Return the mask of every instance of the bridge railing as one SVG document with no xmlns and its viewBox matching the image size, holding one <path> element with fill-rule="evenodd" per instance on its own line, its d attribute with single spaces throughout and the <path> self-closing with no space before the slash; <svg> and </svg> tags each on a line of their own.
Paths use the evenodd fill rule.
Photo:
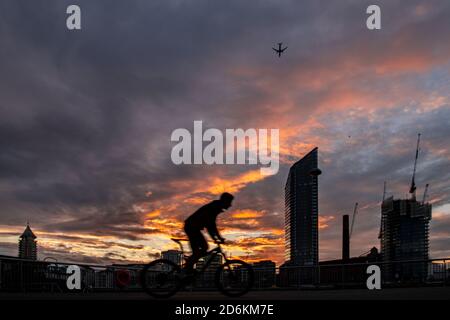
<svg viewBox="0 0 450 320">
<path fill-rule="evenodd" d="M 450 258 L 438 259 L 383 262 L 379 261 L 359 263 L 324 263 L 314 266 L 304 266 L 286 265 L 279 267 L 270 266 L 266 267 L 258 265 L 253 267 L 254 271 L 254 289 L 258 290 L 283 289 L 308 289 L 365 287 L 368 277 L 367 268 L 371 265 L 377 265 L 381 272 L 381 282 L 383 287 L 438 285 L 450 285 Z M 75 263 L 52 261 L 33 261 L 15 258 L 0 257 L 0 291 L 18 291 L 25 292 L 32 291 L 63 292 L 68 291 L 67 282 L 69 276 L 68 267 Z M 141 290 L 140 281 L 140 275 L 144 265 L 115 265 L 75 264 L 80 268 L 81 280 L 81 291 Z M 214 289 L 215 268 L 209 268 L 196 279 L 194 289 Z"/>
<path fill-rule="evenodd" d="M 305 288 L 310 287 L 333 287 L 337 288 L 354 287 L 366 287 L 367 279 L 373 273 L 367 268 L 373 264 L 379 267 L 381 279 L 381 283 L 384 287 L 389 286 L 393 287 L 406 286 L 431 285 L 445 285 L 449 283 L 450 279 L 450 258 L 444 259 L 415 260 L 399 261 L 378 261 L 355 263 L 337 263 L 321 264 L 314 266 L 283 266 L 278 269 L 276 286 L 279 287 Z"/>
</svg>

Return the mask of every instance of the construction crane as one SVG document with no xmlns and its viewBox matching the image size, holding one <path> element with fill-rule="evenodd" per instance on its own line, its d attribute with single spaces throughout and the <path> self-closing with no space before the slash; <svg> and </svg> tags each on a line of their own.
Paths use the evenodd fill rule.
<svg viewBox="0 0 450 320">
<path fill-rule="evenodd" d="M 415 200 L 416 198 L 416 190 L 415 179 L 416 169 L 419 152 L 420 138 L 421 134 L 419 132 L 418 135 L 417 144 L 415 158 L 413 172 L 410 189 L 409 192 L 411 195 L 411 199 Z"/>
<path fill-rule="evenodd" d="M 386 197 L 386 190 L 387 184 L 385 180 L 383 186 L 383 191 L 382 204 L 382 206 L 384 202 Z M 382 220 L 383 216 L 381 212 L 380 227 L 378 237 L 378 239 L 381 239 L 382 235 Z"/>
<path fill-rule="evenodd" d="M 351 238 L 353 231 L 354 224 L 356 215 L 357 215 L 358 209 L 358 202 L 356 202 L 354 208 L 352 219 L 350 230 L 349 236 L 349 240 Z"/>
<path fill-rule="evenodd" d="M 426 201 L 428 193 L 429 184 L 426 184 L 423 196 L 422 203 L 424 204 Z"/>
</svg>

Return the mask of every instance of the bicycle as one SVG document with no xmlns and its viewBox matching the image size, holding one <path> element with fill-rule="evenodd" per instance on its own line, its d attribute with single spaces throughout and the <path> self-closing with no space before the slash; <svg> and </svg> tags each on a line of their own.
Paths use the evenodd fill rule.
<svg viewBox="0 0 450 320">
<path fill-rule="evenodd" d="M 141 273 L 141 283 L 142 287 L 147 294 L 157 298 L 167 298 L 172 296 L 188 284 L 193 284 L 198 277 L 205 272 L 212 262 L 217 257 L 223 258 L 223 262 L 220 264 L 215 272 L 214 279 L 215 285 L 220 292 L 225 295 L 231 297 L 238 297 L 243 295 L 251 289 L 254 279 L 253 269 L 250 265 L 243 261 L 235 259 L 228 259 L 222 250 L 219 242 L 215 242 L 218 246 L 211 250 L 203 257 L 204 263 L 199 270 L 195 269 L 192 275 L 186 275 L 180 265 L 168 259 L 158 259 L 147 264 L 143 269 Z M 179 245 L 184 261 L 188 258 L 184 251 L 182 241 L 189 241 L 186 239 L 171 238 Z"/>
</svg>

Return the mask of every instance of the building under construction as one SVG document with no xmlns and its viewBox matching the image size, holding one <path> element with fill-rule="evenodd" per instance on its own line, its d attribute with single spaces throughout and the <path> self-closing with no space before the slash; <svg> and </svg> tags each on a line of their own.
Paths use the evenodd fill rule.
<svg viewBox="0 0 450 320">
<path fill-rule="evenodd" d="M 382 261 L 385 262 L 383 273 L 388 281 L 425 280 L 427 273 L 427 265 L 429 245 L 429 223 L 432 211 L 431 204 L 419 202 L 415 199 L 396 199 L 390 197 L 382 202 L 382 216 L 380 237 L 381 247 Z"/>
<path fill-rule="evenodd" d="M 415 180 L 416 166 L 419 152 L 420 134 L 419 134 L 417 143 L 416 154 L 412 179 L 410 189 L 410 199 L 395 199 L 392 197 L 386 198 L 383 196 L 381 211 L 381 226 L 379 235 L 383 265 L 383 274 L 386 281 L 421 281 L 425 280 L 428 272 L 427 265 L 429 246 L 429 225 L 432 215 L 432 206 L 426 200 L 428 185 L 426 187 L 422 201 L 416 201 L 416 189 Z"/>
</svg>

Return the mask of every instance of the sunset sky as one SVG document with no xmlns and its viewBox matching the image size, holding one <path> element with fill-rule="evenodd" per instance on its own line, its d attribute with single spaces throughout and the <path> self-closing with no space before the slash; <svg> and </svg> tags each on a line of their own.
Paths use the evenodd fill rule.
<svg viewBox="0 0 450 320">
<path fill-rule="evenodd" d="M 417 132 L 423 133 L 416 181 L 420 200 L 426 183 L 430 184 L 428 199 L 433 205 L 430 239 L 431 258 L 450 257 L 450 0 L 408 1 L 376 1 L 382 11 L 382 30 L 369 31 L 366 27 L 366 8 L 375 1 L 283 1 L 140 0 L 118 1 L 45 1 L 1 0 L 0 8 L 0 254 L 17 256 L 17 242 L 28 221 L 38 238 L 39 258 L 52 257 L 65 261 L 101 263 L 150 261 L 165 249 L 176 249 L 169 237 L 182 235 L 183 220 L 200 206 L 228 191 L 236 195 L 233 207 L 218 218 L 219 229 L 229 242 L 225 249 L 233 255 L 249 260 L 270 259 L 282 264 L 284 255 L 284 186 L 290 166 L 317 145 L 322 173 L 319 179 L 320 260 L 341 258 L 341 215 L 351 214 L 355 201 L 360 205 L 351 244 L 351 256 L 357 256 L 380 244 L 378 238 L 383 181 L 387 181 L 387 194 L 406 198 L 412 173 Z M 274 176 L 262 176 L 258 165 L 173 165 L 170 158 L 172 131 L 178 128 L 192 130 L 194 120 L 201 120 L 206 128 L 275 128 L 280 130 L 280 171 Z M 66 6 L 77 3 L 82 8 L 82 31 L 66 30 Z M 279 59 L 270 48 L 281 41 L 289 47 Z"/>
</svg>

